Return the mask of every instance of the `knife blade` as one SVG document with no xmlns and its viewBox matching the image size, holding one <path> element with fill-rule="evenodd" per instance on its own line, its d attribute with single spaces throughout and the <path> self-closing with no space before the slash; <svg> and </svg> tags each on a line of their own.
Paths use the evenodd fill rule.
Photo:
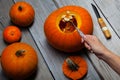
<svg viewBox="0 0 120 80">
<path fill-rule="evenodd" d="M 82 38 L 85 38 L 85 34 L 75 25 L 72 21 L 70 21 L 73 26 L 77 31 Z"/>
<path fill-rule="evenodd" d="M 100 15 L 96 7 L 96 6 L 91 3 L 93 9 L 97 17 L 98 21 L 99 24 L 102 30 L 102 31 L 107 39 L 110 39 L 111 38 L 111 34 L 105 23 L 103 19 Z"/>
</svg>

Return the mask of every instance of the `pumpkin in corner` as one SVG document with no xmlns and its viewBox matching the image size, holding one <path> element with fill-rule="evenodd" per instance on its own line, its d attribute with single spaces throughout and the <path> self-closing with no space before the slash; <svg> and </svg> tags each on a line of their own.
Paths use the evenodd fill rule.
<svg viewBox="0 0 120 80">
<path fill-rule="evenodd" d="M 34 7 L 33 9 L 32 5 L 24 1 L 19 1 L 12 5 L 11 9 L 10 7 L 9 15 L 10 17 L 12 22 L 17 25 L 22 27 L 26 27 L 32 24 L 34 20 L 35 14 Z"/>
<path fill-rule="evenodd" d="M 3 51 L 1 57 L 1 64 L 3 72 L 9 77 L 16 80 L 22 80 L 28 77 L 34 72 L 36 71 L 38 63 L 38 58 L 36 52 L 32 47 L 32 46 L 29 45 L 25 43 L 20 42 L 16 42 L 16 43 L 11 44 L 6 47 Z"/>
<path fill-rule="evenodd" d="M 44 32 L 48 42 L 55 48 L 61 51 L 68 52 L 75 52 L 81 50 L 84 46 L 82 42 L 81 43 L 81 38 L 77 31 L 76 30 L 73 26 L 70 21 L 72 21 L 75 25 L 77 27 L 85 34 L 92 34 L 93 32 L 93 24 L 92 19 L 89 13 L 86 9 L 79 6 L 69 5 L 70 6 L 65 6 L 58 9 L 52 12 L 47 18 L 44 24 Z"/>
</svg>

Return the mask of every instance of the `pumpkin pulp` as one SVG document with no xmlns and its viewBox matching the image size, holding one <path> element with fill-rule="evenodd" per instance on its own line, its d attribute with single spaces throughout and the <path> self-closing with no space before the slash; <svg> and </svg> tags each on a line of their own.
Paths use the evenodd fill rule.
<svg viewBox="0 0 120 80">
<path fill-rule="evenodd" d="M 49 15 L 45 21 L 44 26 L 44 31 L 46 38 L 50 45 L 57 49 L 61 51 L 68 52 L 75 52 L 81 50 L 84 46 L 82 42 L 80 41 L 82 40 L 81 36 L 80 36 L 75 28 L 77 27 L 79 29 L 85 34 L 92 34 L 93 30 L 93 26 L 92 19 L 90 15 L 87 10 L 79 6 L 75 6 L 69 5 L 71 6 L 66 6 L 58 9 L 54 11 Z M 73 26 L 75 25 L 76 27 Z"/>
<path fill-rule="evenodd" d="M 66 14 L 63 14 L 61 19 L 59 23 L 59 27 L 61 30 L 62 31 L 66 33 L 70 33 L 74 31 L 75 30 L 75 26 L 74 28 L 73 24 L 70 23 L 73 22 L 76 27 L 77 25 L 77 21 L 74 15 L 75 14 L 71 14 L 70 11 L 66 11 Z"/>
</svg>

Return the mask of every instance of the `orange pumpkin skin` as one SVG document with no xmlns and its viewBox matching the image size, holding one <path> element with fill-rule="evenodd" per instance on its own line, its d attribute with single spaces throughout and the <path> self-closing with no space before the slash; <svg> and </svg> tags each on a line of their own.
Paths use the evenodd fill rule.
<svg viewBox="0 0 120 80">
<path fill-rule="evenodd" d="M 67 64 L 66 60 L 64 61 L 62 66 L 62 70 L 64 74 L 64 75 L 73 80 L 79 80 L 84 77 L 87 73 L 88 69 L 87 61 L 83 58 L 79 56 L 69 56 L 69 57 L 77 66 L 77 70 L 71 70 L 71 67 L 70 69 L 68 62 Z M 72 66 L 73 68 L 73 65 Z"/>
<path fill-rule="evenodd" d="M 17 25 L 20 26 L 25 27 L 30 25 L 30 23 L 31 25 L 34 19 L 35 13 L 35 12 L 32 6 L 28 3 L 24 1 L 19 1 L 21 2 L 17 2 L 13 5 L 12 6 L 9 12 L 10 17 L 12 22 Z"/>
<path fill-rule="evenodd" d="M 3 33 L 3 37 L 4 39 L 7 43 L 11 43 L 18 42 L 21 38 L 22 34 L 20 30 L 17 26 L 8 26 L 4 29 Z"/>
<path fill-rule="evenodd" d="M 36 52 L 31 46 L 25 43 L 23 43 L 17 42 L 19 43 L 14 43 L 8 46 L 3 50 L 1 58 L 1 64 L 2 68 L 6 75 L 13 79 L 20 80 L 22 80 L 29 76 L 37 69 L 38 59 Z M 20 54 L 19 50 L 21 50 L 22 54 Z M 17 52 L 18 50 L 18 54 Z"/>
<path fill-rule="evenodd" d="M 92 34 L 93 32 L 93 24 L 92 19 L 90 15 L 87 10 L 79 6 L 65 6 L 61 8 L 60 8 L 57 10 L 56 10 L 49 15 L 46 20 L 44 24 L 44 29 L 45 35 L 49 43 L 55 48 L 62 51 L 67 52 L 75 52 L 80 50 L 84 47 L 83 44 L 82 42 L 81 44 L 81 38 L 78 33 L 74 28 L 72 31 L 73 25 L 72 28 L 71 27 L 70 32 L 69 30 L 66 32 L 62 31 L 60 27 L 60 26 L 65 26 L 63 28 L 66 26 L 63 25 L 68 25 L 65 23 L 61 22 L 65 14 L 66 15 L 73 15 L 74 17 L 75 20 L 76 18 L 76 23 L 75 23 L 78 28 L 85 34 Z M 69 22 L 68 24 L 69 25 Z"/>
</svg>

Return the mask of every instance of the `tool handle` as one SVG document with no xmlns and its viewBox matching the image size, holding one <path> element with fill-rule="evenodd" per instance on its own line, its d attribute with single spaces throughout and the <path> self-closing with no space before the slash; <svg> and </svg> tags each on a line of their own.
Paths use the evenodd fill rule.
<svg viewBox="0 0 120 80">
<path fill-rule="evenodd" d="M 104 34 L 107 39 L 111 38 L 111 34 L 104 21 L 102 18 L 98 18 L 98 22 Z"/>
</svg>

